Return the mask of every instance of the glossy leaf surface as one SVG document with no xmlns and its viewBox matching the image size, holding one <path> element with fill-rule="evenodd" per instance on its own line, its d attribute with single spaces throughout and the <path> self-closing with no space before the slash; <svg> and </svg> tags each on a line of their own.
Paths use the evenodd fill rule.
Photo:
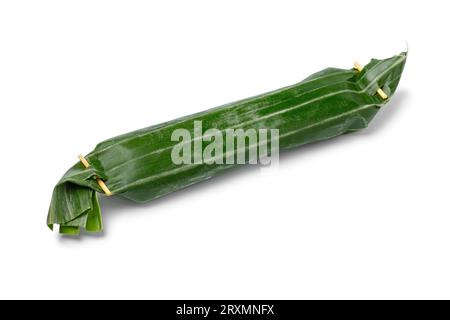
<svg viewBox="0 0 450 320">
<path fill-rule="evenodd" d="M 102 230 L 101 212 L 97 197 L 97 192 L 102 193 L 94 177 L 99 177 L 104 180 L 114 196 L 121 196 L 137 202 L 146 202 L 210 178 L 237 165 L 205 164 L 174 164 L 171 158 L 172 149 L 178 142 L 172 141 L 171 137 L 174 130 L 179 128 L 188 129 L 194 138 L 193 125 L 194 121 L 203 121 L 203 132 L 210 128 L 215 128 L 224 132 L 227 128 L 239 129 L 279 129 L 279 145 L 281 150 L 296 147 L 304 144 L 331 138 L 367 127 L 381 106 L 387 103 L 390 99 L 384 100 L 375 93 L 379 87 L 390 97 L 394 94 L 400 79 L 406 60 L 406 52 L 384 60 L 373 59 L 362 71 L 329 68 L 319 72 L 294 85 L 182 118 L 129 133 L 101 142 L 86 158 L 91 166 L 87 169 L 80 163 L 76 164 L 63 176 L 54 189 L 47 220 L 48 227 L 52 228 L 54 224 L 59 224 L 61 233 L 78 234 L 81 227 L 94 232 Z"/>
</svg>

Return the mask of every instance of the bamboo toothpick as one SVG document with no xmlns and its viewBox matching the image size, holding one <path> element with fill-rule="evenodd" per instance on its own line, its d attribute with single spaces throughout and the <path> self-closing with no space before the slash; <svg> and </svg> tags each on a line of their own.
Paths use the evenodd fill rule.
<svg viewBox="0 0 450 320">
<path fill-rule="evenodd" d="M 90 167 L 90 165 L 86 159 L 85 159 L 83 155 L 79 154 L 81 155 L 78 155 L 78 157 L 86 169 Z"/>
<path fill-rule="evenodd" d="M 354 63 L 354 68 L 360 72 L 364 69 L 363 68 L 356 60 Z"/>
<path fill-rule="evenodd" d="M 96 177 L 96 180 L 100 187 L 104 192 L 107 196 L 111 196 L 112 194 L 110 190 L 108 188 L 103 180 L 98 177 Z M 80 161 L 84 166 L 86 169 L 90 167 L 90 166 L 89 162 L 85 159 L 83 155 L 79 154 L 78 157 Z"/>
<path fill-rule="evenodd" d="M 380 88 L 377 89 L 377 94 L 383 99 L 387 99 L 388 97 L 386 93 Z M 354 68 L 360 72 L 364 69 L 363 68 L 356 60 L 354 63 Z"/>
</svg>

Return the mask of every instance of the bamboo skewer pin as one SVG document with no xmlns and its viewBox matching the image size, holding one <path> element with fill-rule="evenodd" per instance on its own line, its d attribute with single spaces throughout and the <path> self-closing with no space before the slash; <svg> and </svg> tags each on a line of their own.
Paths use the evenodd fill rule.
<svg viewBox="0 0 450 320">
<path fill-rule="evenodd" d="M 388 97 L 386 93 L 380 88 L 377 89 L 377 94 L 383 99 L 387 99 Z M 360 72 L 364 69 L 363 68 L 356 60 L 354 63 L 354 68 Z"/>
<path fill-rule="evenodd" d="M 112 195 L 111 191 L 108 188 L 103 180 L 97 177 L 96 176 L 96 180 L 101 189 L 102 189 L 107 196 L 111 196 Z M 89 162 L 85 159 L 83 155 L 79 154 L 78 157 L 86 169 L 90 167 L 90 166 Z"/>
</svg>

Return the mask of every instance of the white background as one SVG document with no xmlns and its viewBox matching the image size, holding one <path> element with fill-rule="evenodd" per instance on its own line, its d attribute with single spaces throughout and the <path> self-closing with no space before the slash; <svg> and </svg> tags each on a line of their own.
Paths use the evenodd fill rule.
<svg viewBox="0 0 450 320">
<path fill-rule="evenodd" d="M 250 298 L 254 299 L 377 298 L 450 298 L 449 136 L 449 19 L 445 1 L 429 1 L 424 6 L 412 1 L 186 1 L 16 1 L 0 2 L 0 135 L 1 139 L 0 272 L 0 298 Z M 102 199 L 105 233 L 74 238 L 61 237 L 47 229 L 45 222 L 53 186 L 81 152 L 87 154 L 96 143 L 119 134 L 298 82 L 312 73 L 329 66 L 351 68 L 353 59 L 365 64 L 371 57 L 386 58 L 405 50 L 408 42 L 409 58 L 397 94 L 365 131 L 284 153 L 277 173 L 265 174 L 256 168 L 243 169 L 142 206 L 119 199 Z"/>
</svg>

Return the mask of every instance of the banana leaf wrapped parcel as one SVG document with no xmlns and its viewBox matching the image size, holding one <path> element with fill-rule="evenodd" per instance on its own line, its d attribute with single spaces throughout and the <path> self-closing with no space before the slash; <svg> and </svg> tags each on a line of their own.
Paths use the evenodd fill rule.
<svg viewBox="0 0 450 320">
<path fill-rule="evenodd" d="M 199 131 L 194 124 L 201 122 L 203 131 L 214 128 L 216 133 L 222 133 L 229 129 L 277 129 L 279 150 L 287 149 L 366 128 L 382 106 L 387 103 L 397 88 L 406 60 L 406 52 L 381 61 L 373 58 L 364 68 L 343 69 L 329 68 L 316 73 L 296 84 L 263 94 L 185 117 L 118 136 L 99 143 L 96 148 L 68 170 L 54 188 L 46 224 L 51 228 L 57 223 L 62 234 L 78 234 L 81 229 L 94 232 L 101 231 L 103 227 L 100 207 L 97 193 L 109 193 L 137 202 L 146 202 L 210 178 L 238 165 L 224 160 L 210 163 L 196 161 L 177 163 L 172 159 L 173 148 L 180 144 L 173 140 L 173 132 L 178 129 L 187 130 L 194 138 Z M 200 141 L 202 148 L 206 145 L 206 141 Z M 188 157 L 196 158 L 195 152 Z M 222 157 L 230 157 L 229 152 Z"/>
</svg>

